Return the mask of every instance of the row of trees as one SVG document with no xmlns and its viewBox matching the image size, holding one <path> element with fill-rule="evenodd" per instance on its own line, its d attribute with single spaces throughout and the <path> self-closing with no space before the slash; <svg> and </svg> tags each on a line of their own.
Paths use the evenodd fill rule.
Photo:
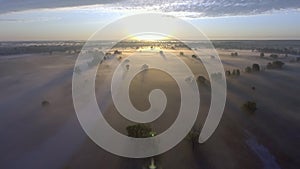
<svg viewBox="0 0 300 169">
<path fill-rule="evenodd" d="M 245 68 L 245 72 L 248 73 L 255 72 L 259 72 L 261 70 L 259 64 L 254 63 L 252 66 L 253 67 L 248 66 Z"/>
<path fill-rule="evenodd" d="M 230 75 L 236 76 L 240 76 L 240 69 L 234 69 L 233 71 L 232 69 L 232 73 L 230 70 L 228 70 L 225 72 L 226 76 L 232 76 Z"/>
</svg>

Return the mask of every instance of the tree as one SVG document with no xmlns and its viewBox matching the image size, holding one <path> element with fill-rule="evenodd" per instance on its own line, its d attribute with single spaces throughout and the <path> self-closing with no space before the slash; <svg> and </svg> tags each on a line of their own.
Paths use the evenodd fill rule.
<svg viewBox="0 0 300 169">
<path fill-rule="evenodd" d="M 232 72 L 232 76 L 233 74 L 235 77 L 236 73 L 236 71 L 235 68 Z"/>
<path fill-rule="evenodd" d="M 236 75 L 239 76 L 240 76 L 240 70 L 238 68 L 236 71 Z"/>
<path fill-rule="evenodd" d="M 268 63 L 267 65 L 267 69 L 281 69 L 283 67 L 284 63 L 280 61 L 273 61 L 272 63 Z"/>
<path fill-rule="evenodd" d="M 122 54 L 122 52 L 117 50 L 115 50 L 114 53 L 116 55 Z"/>
<path fill-rule="evenodd" d="M 251 66 L 250 68 L 249 66 L 245 68 L 245 72 L 250 73 L 252 72 Z"/>
<path fill-rule="evenodd" d="M 144 124 L 135 124 L 137 125 L 133 125 L 126 127 L 127 132 L 129 137 L 138 138 L 144 138 L 151 137 L 153 136 L 153 132 L 151 128 L 148 126 Z"/>
<path fill-rule="evenodd" d="M 191 140 L 192 146 L 192 148 L 194 151 L 198 142 L 198 140 L 200 133 L 198 130 L 193 127 L 192 129 L 187 136 L 187 138 L 190 142 Z"/>
<path fill-rule="evenodd" d="M 256 72 L 260 71 L 260 66 L 258 64 L 254 64 L 252 65 L 252 69 L 255 73 Z"/>
<path fill-rule="evenodd" d="M 275 54 L 271 54 L 270 57 L 274 59 L 277 59 L 278 57 L 279 56 Z"/>
<path fill-rule="evenodd" d="M 226 76 L 230 76 L 231 74 L 230 70 L 228 70 L 225 72 Z"/>
<path fill-rule="evenodd" d="M 205 83 L 206 82 L 206 78 L 203 76 L 198 76 L 197 81 L 201 83 Z"/>
<path fill-rule="evenodd" d="M 238 53 L 236 52 L 232 53 L 231 52 L 231 56 L 238 56 Z"/>
<path fill-rule="evenodd" d="M 247 101 L 247 102 L 243 104 L 243 109 L 244 109 L 249 112 L 252 113 L 254 113 L 257 109 L 256 102 L 252 101 Z"/>
<path fill-rule="evenodd" d="M 50 105 L 49 101 L 45 100 L 43 101 L 42 101 L 41 105 L 44 107 Z"/>
</svg>

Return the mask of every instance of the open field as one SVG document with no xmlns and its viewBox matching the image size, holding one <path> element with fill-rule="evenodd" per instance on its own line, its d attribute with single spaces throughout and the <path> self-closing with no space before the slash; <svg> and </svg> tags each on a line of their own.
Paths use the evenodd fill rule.
<svg viewBox="0 0 300 169">
<path fill-rule="evenodd" d="M 160 167 L 166 169 L 176 168 L 181 169 L 231 169 L 235 168 L 252 169 L 297 169 L 300 165 L 300 132 L 300 100 L 298 95 L 300 91 L 300 62 L 295 62 L 299 55 L 291 54 L 287 57 L 283 54 L 278 54 L 279 58 L 273 59 L 268 56 L 272 53 L 265 53 L 265 57 L 260 57 L 260 51 L 245 49 L 217 49 L 225 70 L 241 69 L 240 76 L 233 75 L 227 76 L 227 100 L 223 116 L 218 128 L 211 138 L 203 144 L 199 144 L 193 149 L 190 141 L 185 139 L 173 149 L 161 155 L 155 157 Z M 113 169 L 126 168 L 137 169 L 149 165 L 149 159 L 131 159 L 115 156 L 97 146 L 83 131 L 78 121 L 73 107 L 72 94 L 72 75 L 77 54 L 70 52 L 43 53 L 0 56 L 0 134 L 0 168 L 34 168 L 55 169 L 106 168 Z M 138 110 L 145 110 L 149 107 L 148 94 L 152 89 L 159 88 L 165 91 L 168 101 L 164 114 L 157 120 L 150 124 L 159 134 L 169 127 L 175 119 L 179 109 L 180 93 L 174 80 L 169 75 L 158 70 L 150 69 L 137 75 L 132 82 L 130 89 L 131 102 Z M 160 57 L 159 49 L 155 50 L 143 49 L 135 50 L 118 48 L 124 52 L 120 55 L 112 55 L 100 65 L 99 70 L 108 70 L 98 72 L 96 82 L 96 94 L 98 103 L 107 121 L 119 132 L 126 134 L 126 126 L 133 123 L 123 118 L 115 109 L 108 91 L 101 90 L 110 86 L 111 70 L 109 69 L 112 64 L 117 64 L 128 56 L 135 52 L 139 52 L 141 57 Z M 189 66 L 196 77 L 200 75 L 208 79 L 208 75 L 200 61 L 192 57 L 192 52 L 188 50 L 172 49 L 160 49 L 166 53 L 172 53 L 176 55 L 165 54 L 165 57 L 179 57 Z M 210 83 L 203 84 L 198 82 L 201 99 L 199 113 L 195 127 L 201 129 L 210 105 Z M 258 108 L 253 114 L 242 109 L 242 105 L 248 100 L 255 100 Z M 275 60 L 279 60 L 285 63 L 282 69 L 267 69 L 265 65 Z M 247 66 L 251 66 L 255 63 L 259 64 L 262 71 L 249 73 L 244 71 Z M 232 52 L 237 52 L 239 56 L 231 56 Z M 184 52 L 183 56 L 178 55 L 180 51 Z M 41 104 L 45 100 L 49 104 Z M 122 59 L 118 59 L 121 55 Z"/>
</svg>

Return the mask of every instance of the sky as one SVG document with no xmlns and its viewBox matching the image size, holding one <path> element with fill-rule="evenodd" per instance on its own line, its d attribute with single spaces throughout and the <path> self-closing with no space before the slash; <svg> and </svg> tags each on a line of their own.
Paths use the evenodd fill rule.
<svg viewBox="0 0 300 169">
<path fill-rule="evenodd" d="M 106 25 L 126 16 L 146 12 L 162 13 L 178 17 L 191 23 L 204 33 L 210 39 L 229 40 L 268 39 L 295 39 L 300 40 L 300 0 L 84 0 L 80 1 L 76 0 L 0 0 L 0 41 L 19 41 L 42 40 L 87 40 L 93 33 Z M 187 39 L 192 38 L 194 35 L 188 35 Z"/>
</svg>

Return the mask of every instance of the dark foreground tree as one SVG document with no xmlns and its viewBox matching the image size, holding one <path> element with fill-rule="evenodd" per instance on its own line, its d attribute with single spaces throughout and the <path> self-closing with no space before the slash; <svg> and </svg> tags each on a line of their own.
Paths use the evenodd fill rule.
<svg viewBox="0 0 300 169">
<path fill-rule="evenodd" d="M 140 138 L 145 138 L 153 136 L 153 132 L 154 133 L 150 127 L 144 124 L 135 124 L 137 125 L 133 125 L 126 127 L 127 132 L 129 137 Z"/>
</svg>

